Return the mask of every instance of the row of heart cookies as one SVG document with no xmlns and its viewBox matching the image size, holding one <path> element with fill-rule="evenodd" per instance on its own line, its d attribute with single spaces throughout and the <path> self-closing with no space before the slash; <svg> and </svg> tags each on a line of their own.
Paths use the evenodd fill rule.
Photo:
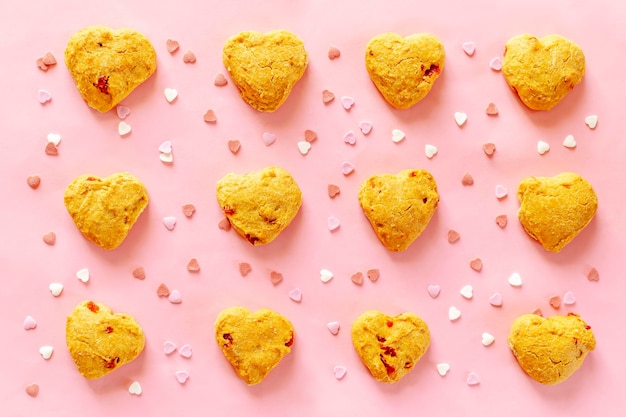
<svg viewBox="0 0 626 417">
<path fill-rule="evenodd" d="M 131 29 L 114 30 L 104 26 L 89 26 L 72 35 L 65 50 L 65 62 L 83 98 L 89 106 L 103 113 L 113 108 L 153 74 L 157 66 L 157 56 L 154 47 L 144 35 Z M 245 31 L 231 37 L 224 44 L 222 57 L 223 63 L 244 101 L 257 110 L 264 112 L 273 112 L 283 104 L 308 67 L 308 56 L 303 41 L 294 34 L 284 29 L 264 33 Z M 521 34 L 508 40 L 504 46 L 502 72 L 507 83 L 527 107 L 536 110 L 549 110 L 558 104 L 583 78 L 586 67 L 584 52 L 577 44 L 557 34 L 538 38 L 529 34 Z M 444 69 L 445 51 L 441 40 L 431 33 L 419 33 L 404 37 L 396 33 L 384 33 L 371 38 L 365 49 L 365 65 L 371 79 L 385 100 L 398 110 L 412 107 L 427 95 Z"/>
<path fill-rule="evenodd" d="M 234 230 L 254 246 L 269 244 L 288 226 L 298 213 L 302 203 L 302 193 L 291 173 L 277 166 L 272 166 L 245 174 L 228 173 L 217 182 L 216 193 L 218 203 Z M 376 174 L 362 182 L 358 195 L 360 206 L 382 244 L 390 251 L 405 251 L 425 229 L 437 209 L 439 196 L 435 179 L 428 171 L 420 169 L 408 169 L 395 174 Z M 547 251 L 558 252 L 581 232 L 591 221 L 597 211 L 598 201 L 591 184 L 578 174 L 567 172 L 551 177 L 530 177 L 522 180 L 516 193 L 521 202 L 518 217 L 527 234 L 540 243 Z M 114 249 L 120 245 L 149 202 L 148 192 L 140 180 L 129 173 L 117 173 L 105 178 L 89 175 L 82 175 L 73 180 L 65 190 L 64 198 L 65 206 L 79 230 L 90 241 L 107 250 Z"/>
<path fill-rule="evenodd" d="M 595 349 L 596 341 L 592 330 L 578 315 L 554 316 L 547 319 L 535 314 L 526 314 L 516 318 L 511 327 L 508 343 L 521 368 L 532 378 L 544 384 L 556 384 L 565 380 L 580 368 L 587 354 Z M 66 344 L 79 372 L 88 379 L 100 378 L 137 358 L 145 347 L 145 336 L 141 327 L 133 317 L 122 313 L 114 313 L 107 305 L 85 300 L 73 309 L 66 321 Z M 295 340 L 295 330 L 290 321 L 281 314 L 266 308 L 253 312 L 243 307 L 230 307 L 220 312 L 215 321 L 214 336 L 217 344 L 239 377 L 249 385 L 259 384 L 291 350 Z M 363 313 L 352 323 L 351 334 L 353 345 L 362 362 L 377 381 L 392 383 L 399 381 L 412 370 L 429 348 L 431 336 L 428 326 L 422 319 L 410 312 L 390 316 L 378 311 L 372 310 Z"/>
</svg>

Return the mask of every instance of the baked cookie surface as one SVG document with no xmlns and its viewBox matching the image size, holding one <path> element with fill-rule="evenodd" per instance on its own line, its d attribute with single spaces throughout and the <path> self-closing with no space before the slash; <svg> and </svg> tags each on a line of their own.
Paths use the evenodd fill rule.
<svg viewBox="0 0 626 417">
<path fill-rule="evenodd" d="M 566 316 L 554 316 L 546 318 L 533 314 L 522 315 L 513 322 L 508 339 L 508 343 L 520 366 L 530 377 L 543 384 L 556 384 L 564 381 L 582 366 L 584 360 L 588 353 L 596 348 L 596 339 L 591 329 L 578 315 L 570 313 Z"/>
<path fill-rule="evenodd" d="M 302 203 L 302 193 L 296 182 L 289 172 L 282 168 L 275 166 L 270 166 L 261 170 L 241 175 L 230 173 L 221 178 L 216 185 L 216 194 L 219 205 L 235 230 L 250 243 L 255 246 L 270 243 L 288 226 L 297 214 Z"/>
<path fill-rule="evenodd" d="M 103 304 L 90 301 L 84 301 L 75 307 L 66 320 L 66 344 L 72 358 L 78 370 L 85 378 L 92 379 L 99 378 L 117 369 L 121 366 L 135 359 L 143 350 L 145 343 L 145 337 L 142 329 L 133 317 L 120 313 L 115 313 L 108 307 Z"/>
<path fill-rule="evenodd" d="M 540 38 L 527 34 L 521 34 L 510 39 L 506 42 L 502 66 L 502 72 L 507 83 L 527 107 L 534 110 L 550 110 L 560 102 L 582 79 L 585 73 L 586 65 L 584 53 L 577 44 L 559 35 L 553 34 Z"/>
<path fill-rule="evenodd" d="M 252 31 L 242 32 L 228 39 L 223 48 L 223 63 L 244 101 L 257 110 L 264 112 L 272 112 L 278 109 L 285 101 L 290 94 L 294 86 L 304 74 L 308 63 L 308 54 L 301 39 L 291 32 L 284 30 L 276 30 L 264 34 Z"/>
<path fill-rule="evenodd" d="M 366 68 L 371 79 L 386 101 L 394 107 L 400 109 L 406 109 L 416 104 L 427 95 L 444 68 L 445 56 L 444 46 L 436 36 L 428 33 L 413 34 L 405 37 L 395 33 L 383 33 L 371 39 L 366 47 L 365 58 Z"/>
<path fill-rule="evenodd" d="M 518 217 L 526 233 L 537 241 L 547 250 L 553 252 L 559 252 L 570 242 L 590 223 L 598 208 L 598 201 L 595 191 L 589 182 L 576 173 L 567 172 L 551 177 L 531 177 L 523 179 L 518 187 L 517 194 L 520 205 L 518 212 Z"/>
<path fill-rule="evenodd" d="M 123 242 L 132 227 L 148 204 L 149 200 L 147 191 L 142 182 L 131 174 L 122 172 L 113 174 L 105 178 L 92 175 L 82 175 L 74 179 L 67 187 L 64 194 L 64 202 L 67 210 L 80 232 L 91 242 L 107 250 L 115 249 Z"/>
<path fill-rule="evenodd" d="M 382 174 L 371 176 L 361 184 L 358 196 L 359 201 L 364 213 L 383 245 L 391 251 L 404 251 L 423 232 L 430 221 L 438 205 L 439 199 L 435 178 L 428 171 L 416 169 L 403 170 L 397 174 Z"/>
<path fill-rule="evenodd" d="M 242 307 L 230 307 L 220 312 L 215 322 L 215 340 L 225 356 L 239 377 L 249 385 L 258 384 L 267 376 L 290 351 L 294 342 L 295 332 L 293 326 L 287 318 L 280 314 L 269 309 L 261 309 L 254 312 Z"/>
<path fill-rule="evenodd" d="M 413 369 L 415 365 L 426 352 L 430 344 L 430 333 L 427 324 L 419 317 L 411 313 L 405 313 L 395 316 L 389 316 L 379 311 L 371 310 L 363 313 L 353 322 L 351 332 L 353 345 L 362 362 L 377 381 L 388 383 L 397 382 Z"/>
<path fill-rule="evenodd" d="M 107 112 L 129 95 L 133 90 L 145 81 L 155 72 L 157 65 L 156 51 L 146 36 L 136 31 L 129 29 L 119 29 L 115 30 L 104 26 L 89 26 L 71 35 L 65 50 L 65 62 L 68 69 L 75 82 L 80 94 L 89 106 L 101 112 Z"/>
</svg>

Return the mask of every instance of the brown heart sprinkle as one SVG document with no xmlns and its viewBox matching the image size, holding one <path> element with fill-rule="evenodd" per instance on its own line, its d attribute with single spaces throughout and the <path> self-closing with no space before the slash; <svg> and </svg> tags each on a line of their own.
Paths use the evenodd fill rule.
<svg viewBox="0 0 626 417">
<path fill-rule="evenodd" d="M 482 262 L 480 258 L 477 258 L 470 261 L 470 267 L 475 271 L 480 272 L 482 269 Z"/>
<path fill-rule="evenodd" d="M 196 258 L 192 258 L 188 263 L 187 266 L 187 270 L 191 272 L 196 272 L 200 270 L 200 266 Z"/>
<path fill-rule="evenodd" d="M 334 198 L 335 197 L 340 193 L 340 189 L 337 185 L 331 184 L 329 184 L 328 187 L 328 194 L 330 198 Z"/>
<path fill-rule="evenodd" d="M 364 280 L 363 274 L 361 272 L 357 272 L 353 274 L 352 273 L 351 278 L 352 282 L 357 285 L 362 285 Z"/>
<path fill-rule="evenodd" d="M 145 276 L 145 271 L 143 267 L 140 266 L 133 269 L 132 274 L 133 277 L 137 279 L 141 280 L 145 279 L 146 275 Z"/>
<path fill-rule="evenodd" d="M 39 392 L 39 388 L 38 384 L 32 383 L 34 384 L 30 384 L 25 387 L 25 390 L 28 395 L 32 397 L 37 397 L 37 396 Z"/>
<path fill-rule="evenodd" d="M 227 217 L 223 217 L 218 224 L 218 227 L 222 230 L 223 230 L 227 231 L 231 229 L 231 224 L 228 218 Z"/>
<path fill-rule="evenodd" d="M 467 172 L 463 175 L 462 180 L 462 185 L 466 186 L 473 185 L 474 183 L 473 177 Z"/>
<path fill-rule="evenodd" d="M 503 215 L 498 215 L 495 220 L 497 225 L 502 228 L 503 228 L 507 225 L 508 219 L 506 214 L 501 214 Z"/>
<path fill-rule="evenodd" d="M 305 129 L 304 135 L 305 141 L 310 143 L 316 140 L 317 138 L 317 133 L 314 131 L 307 129 L 306 131 Z"/>
<path fill-rule="evenodd" d="M 183 214 L 187 217 L 192 217 L 196 210 L 195 206 L 192 204 L 186 204 L 182 206 Z"/>
<path fill-rule="evenodd" d="M 328 90 L 323 90 L 322 95 L 322 100 L 324 104 L 326 104 L 334 100 L 335 96 L 334 93 L 333 93 Z"/>
<path fill-rule="evenodd" d="M 228 84 L 228 80 L 227 79 L 222 73 L 217 73 L 214 79 L 214 85 L 219 87 L 224 86 Z"/>
<path fill-rule="evenodd" d="M 271 271 L 270 274 L 270 279 L 273 285 L 277 285 L 279 283 L 283 280 L 283 275 L 280 273 L 276 271 Z"/>
<path fill-rule="evenodd" d="M 454 243 L 460 239 L 460 235 L 457 231 L 450 229 L 448 232 L 448 242 L 450 243 Z"/>
<path fill-rule="evenodd" d="M 54 232 L 49 232 L 43 235 L 43 242 L 51 246 L 55 244 L 56 240 L 56 236 Z"/>
<path fill-rule="evenodd" d="M 48 142 L 45 148 L 45 153 L 48 155 L 54 156 L 58 155 L 58 150 L 56 146 L 53 142 Z"/>
<path fill-rule="evenodd" d="M 378 269 L 371 269 L 367 271 L 367 275 L 369 279 L 373 282 L 375 282 L 379 279 L 380 275 L 380 273 Z"/>
<path fill-rule="evenodd" d="M 27 177 L 27 184 L 33 189 L 37 189 L 39 186 L 41 181 L 40 177 L 36 175 L 32 175 Z"/>
<path fill-rule="evenodd" d="M 240 141 L 238 140 L 229 140 L 228 143 L 228 147 L 232 154 L 237 154 L 240 149 L 241 145 Z"/>
<path fill-rule="evenodd" d="M 217 120 L 216 116 L 213 110 L 211 109 L 210 109 L 206 111 L 203 117 L 203 120 L 208 123 L 215 123 Z"/>
<path fill-rule="evenodd" d="M 492 116 L 494 116 L 498 114 L 498 110 L 495 104 L 493 103 L 489 103 L 486 109 L 486 114 Z"/>
<path fill-rule="evenodd" d="M 484 143 L 482 147 L 483 151 L 487 156 L 491 157 L 494 153 L 496 151 L 496 147 L 495 144 L 491 143 Z"/>
<path fill-rule="evenodd" d="M 239 265 L 239 271 L 242 276 L 245 277 L 252 269 L 250 264 L 246 262 L 240 262 Z"/>
<path fill-rule="evenodd" d="M 158 286 L 157 291 L 157 295 L 160 297 L 167 297 L 170 295 L 170 291 L 168 287 L 163 283 L 162 283 Z"/>
</svg>

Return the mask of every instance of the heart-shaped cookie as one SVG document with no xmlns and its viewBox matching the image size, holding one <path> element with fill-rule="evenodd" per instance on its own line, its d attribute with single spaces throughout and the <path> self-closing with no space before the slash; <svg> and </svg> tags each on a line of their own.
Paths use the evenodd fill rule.
<svg viewBox="0 0 626 417">
<path fill-rule="evenodd" d="M 84 301 L 74 308 L 71 314 L 66 321 L 66 344 L 79 372 L 88 379 L 93 379 L 101 377 L 117 369 L 124 364 L 134 360 L 143 350 L 145 343 L 145 337 L 142 329 L 133 317 L 120 313 L 115 313 L 108 307 L 103 304 L 90 301 Z"/>
<path fill-rule="evenodd" d="M 595 349 L 596 341 L 591 328 L 577 315 L 572 313 L 566 316 L 553 316 L 546 319 L 536 314 L 528 314 L 520 316 L 513 322 L 508 340 L 509 346 L 521 367 L 530 377 L 543 384 L 555 384 L 565 380 L 581 367 L 586 356 L 589 352 Z"/>
<path fill-rule="evenodd" d="M 365 215 L 371 224 L 376 234 L 385 247 L 391 251 L 404 251 L 423 232 L 433 215 L 438 205 L 439 197 L 436 183 L 433 177 L 427 170 L 412 169 L 402 171 L 396 175 L 390 174 L 373 175 L 362 183 L 358 194 L 359 202 Z"/>
<path fill-rule="evenodd" d="M 398 381 L 413 369 L 415 365 L 426 352 L 430 344 L 430 334 L 428 326 L 422 319 L 411 313 L 405 313 L 395 316 L 389 316 L 379 311 L 371 310 L 362 314 L 353 322 L 351 331 L 353 345 L 361 360 L 375 379 L 382 382 L 391 383 Z"/>
<path fill-rule="evenodd" d="M 521 204 L 518 213 L 518 217 L 525 231 L 546 249 L 552 252 L 559 252 L 583 230 L 591 221 L 597 211 L 598 203 L 597 197 L 590 183 L 578 174 L 567 172 L 551 177 L 533 177 L 525 178 L 520 184 L 517 191 L 517 196 Z"/>
<path fill-rule="evenodd" d="M 269 373 L 291 350 L 294 340 L 294 328 L 288 319 L 280 314 L 269 309 L 261 309 L 254 312 L 242 307 L 230 307 L 220 312 L 215 322 L 215 338 L 218 345 L 237 374 L 242 379 L 249 385 L 259 384 Z"/>
<path fill-rule="evenodd" d="M 584 53 L 577 44 L 559 35 L 554 34 L 540 38 L 527 34 L 522 34 L 509 39 L 506 44 L 502 66 L 503 76 L 508 84 L 526 106 L 534 110 L 549 110 L 558 104 L 583 78 L 586 66 Z"/>
<path fill-rule="evenodd" d="M 257 110 L 264 112 L 272 112 L 279 108 L 288 97 L 296 83 L 300 80 L 306 69 L 308 61 L 308 55 L 303 43 L 295 34 L 285 30 L 277 30 L 265 34 L 252 31 L 242 32 L 228 39 L 223 47 L 223 63 L 244 101 Z"/>
<path fill-rule="evenodd" d="M 115 30 L 104 26 L 89 26 L 71 35 L 65 50 L 65 63 L 76 84 L 81 95 L 89 106 L 101 112 L 106 112 L 114 107 L 126 97 L 138 86 L 148 79 L 156 71 L 157 61 L 156 52 L 148 39 L 142 34 L 130 29 L 119 29 Z"/>
<path fill-rule="evenodd" d="M 117 248 L 123 241 L 149 201 L 147 190 L 140 180 L 128 173 L 115 173 L 108 177 L 102 178 L 92 175 L 82 175 L 73 180 L 66 189 L 64 195 L 65 205 L 74 222 L 80 231 L 88 240 L 105 249 L 109 250 Z"/>
<path fill-rule="evenodd" d="M 399 109 L 406 109 L 414 105 L 427 95 L 444 68 L 445 54 L 444 46 L 436 36 L 429 33 L 414 34 L 404 37 L 395 33 L 385 33 L 376 36 L 370 40 L 366 48 L 365 57 L 366 68 L 372 81 L 388 103 Z"/>
<path fill-rule="evenodd" d="M 290 223 L 296 215 L 302 203 L 302 194 L 297 184 L 291 175 L 285 169 L 275 166 L 271 166 L 258 171 L 240 175 L 232 173 L 228 174 L 219 180 L 216 187 L 216 194 L 219 205 L 235 230 L 249 242 L 255 246 L 269 243 L 277 237 Z"/>
</svg>

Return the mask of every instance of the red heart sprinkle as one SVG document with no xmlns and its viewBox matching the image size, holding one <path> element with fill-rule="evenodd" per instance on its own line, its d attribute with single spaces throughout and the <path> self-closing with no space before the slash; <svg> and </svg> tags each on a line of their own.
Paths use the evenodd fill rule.
<svg viewBox="0 0 626 417">
<path fill-rule="evenodd" d="M 214 85 L 219 87 L 224 86 L 228 84 L 228 80 L 227 79 L 223 74 L 219 73 L 215 75 L 214 81 Z"/>
<path fill-rule="evenodd" d="M 187 266 L 187 270 L 191 272 L 196 272 L 200 270 L 200 266 L 197 260 L 198 259 L 193 258 L 188 262 Z"/>
<path fill-rule="evenodd" d="M 460 234 L 454 230 L 449 230 L 448 233 L 448 242 L 450 243 L 454 243 L 460 239 Z"/>
<path fill-rule="evenodd" d="M 325 104 L 326 104 L 334 100 L 335 96 L 334 93 L 333 93 L 328 90 L 323 90 L 322 95 L 322 99 Z"/>
<path fill-rule="evenodd" d="M 239 271 L 242 276 L 245 277 L 252 269 L 250 264 L 246 262 L 243 262 L 239 263 Z"/>
<path fill-rule="evenodd" d="M 37 396 L 39 392 L 39 388 L 38 384 L 32 383 L 34 384 L 30 384 L 25 387 L 25 390 L 28 395 L 32 397 L 37 397 Z"/>
<path fill-rule="evenodd" d="M 367 271 L 367 275 L 369 279 L 373 282 L 375 282 L 379 279 L 380 275 L 380 273 L 378 269 L 371 269 Z"/>
<path fill-rule="evenodd" d="M 35 175 L 31 176 L 28 176 L 27 179 L 27 183 L 31 188 L 36 189 L 39 187 L 40 183 L 41 180 L 39 176 Z"/>
<path fill-rule="evenodd" d="M 240 141 L 238 140 L 229 140 L 228 143 L 228 147 L 230 151 L 234 154 L 237 154 L 240 149 L 241 145 Z"/>
<path fill-rule="evenodd" d="M 43 235 L 43 242 L 51 246 L 55 244 L 56 240 L 56 236 L 54 232 L 49 232 Z"/>
<path fill-rule="evenodd" d="M 489 115 L 496 115 L 498 114 L 498 110 L 495 104 L 493 103 L 489 103 L 486 109 L 486 114 Z"/>
<path fill-rule="evenodd" d="M 352 282 L 357 285 L 362 285 L 364 280 L 363 274 L 361 272 L 357 272 L 353 274 L 352 273 L 351 278 Z"/>
<path fill-rule="evenodd" d="M 503 215 L 498 215 L 495 220 L 497 225 L 502 228 L 503 228 L 507 225 L 508 221 L 508 218 L 506 214 L 501 214 Z"/>
<path fill-rule="evenodd" d="M 307 129 L 306 131 L 305 129 L 304 135 L 305 141 L 310 143 L 316 140 L 317 138 L 317 133 L 314 131 Z"/>
<path fill-rule="evenodd" d="M 275 271 L 271 271 L 270 275 L 270 279 L 273 285 L 277 285 L 279 283 L 283 280 L 283 275 L 280 273 Z"/>
<path fill-rule="evenodd" d="M 336 196 L 340 193 L 340 189 L 337 185 L 331 184 L 329 184 L 328 187 L 328 194 L 330 198 L 334 198 Z"/>
<path fill-rule="evenodd" d="M 179 42 L 175 40 L 169 39 L 166 42 L 166 46 L 169 53 L 173 53 L 179 49 Z"/>
<path fill-rule="evenodd" d="M 157 295 L 160 297 L 167 297 L 170 295 L 170 291 L 168 287 L 163 283 L 162 283 L 158 286 L 157 291 Z"/>
<path fill-rule="evenodd" d="M 213 110 L 212 109 L 208 109 L 210 110 L 207 110 L 203 117 L 204 121 L 208 123 L 215 123 L 217 120 L 216 116 Z"/>
<path fill-rule="evenodd" d="M 140 266 L 133 269 L 132 274 L 133 277 L 137 279 L 141 280 L 145 279 L 146 275 L 145 276 L 145 271 L 143 267 Z"/>
<path fill-rule="evenodd" d="M 190 217 L 195 213 L 196 209 L 194 205 L 192 204 L 186 204 L 182 206 L 183 212 L 183 213 L 186 217 Z"/>
<path fill-rule="evenodd" d="M 53 142 L 48 142 L 45 148 L 45 152 L 47 155 L 51 155 L 54 156 L 58 155 L 58 150 L 56 146 Z"/>
<path fill-rule="evenodd" d="M 473 259 L 475 260 L 470 261 L 470 267 L 475 271 L 480 272 L 482 269 L 482 262 L 480 258 Z"/>
<path fill-rule="evenodd" d="M 223 230 L 227 231 L 231 229 L 231 224 L 228 218 L 224 217 L 225 218 L 222 218 L 218 224 L 218 227 Z"/>
<path fill-rule="evenodd" d="M 485 154 L 490 157 L 493 155 L 496 150 L 496 148 L 495 144 L 491 143 L 487 143 L 483 144 L 482 148 Z"/>
</svg>

